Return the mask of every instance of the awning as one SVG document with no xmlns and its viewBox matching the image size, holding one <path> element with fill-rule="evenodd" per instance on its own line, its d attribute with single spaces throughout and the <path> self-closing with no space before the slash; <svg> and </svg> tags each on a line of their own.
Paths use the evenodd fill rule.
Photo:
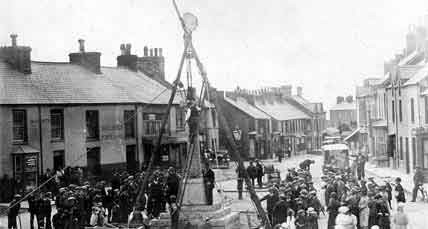
<svg viewBox="0 0 428 229">
<path fill-rule="evenodd" d="M 41 151 L 39 150 L 27 145 L 19 145 L 18 147 L 17 145 L 12 154 L 25 154 L 38 153 Z"/>
<path fill-rule="evenodd" d="M 351 133 L 351 134 L 344 138 L 344 141 L 347 141 L 348 140 L 356 134 L 360 132 L 361 128 L 358 128 Z"/>
<path fill-rule="evenodd" d="M 387 127 L 387 121 L 385 120 L 377 120 L 379 121 L 374 121 L 372 124 L 373 127 Z"/>
<path fill-rule="evenodd" d="M 331 145 L 326 145 L 322 146 L 322 150 L 327 151 L 334 151 L 343 150 L 347 150 L 349 149 L 347 145 L 345 144 L 329 144 Z"/>
</svg>

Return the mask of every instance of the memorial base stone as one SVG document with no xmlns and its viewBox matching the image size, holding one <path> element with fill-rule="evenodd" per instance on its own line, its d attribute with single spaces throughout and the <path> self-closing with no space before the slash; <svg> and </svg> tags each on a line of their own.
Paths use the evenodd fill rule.
<svg viewBox="0 0 428 229">
<path fill-rule="evenodd" d="M 213 205 L 203 205 L 183 206 L 180 211 L 179 228 L 200 229 L 204 228 L 219 229 L 240 229 L 240 222 L 239 213 L 235 212 L 232 212 L 230 207 L 225 207 L 220 204 L 215 204 Z M 151 221 L 150 226 L 151 229 L 163 229 L 172 228 L 170 215 L 167 213 L 162 213 L 159 219 L 155 219 Z"/>
</svg>

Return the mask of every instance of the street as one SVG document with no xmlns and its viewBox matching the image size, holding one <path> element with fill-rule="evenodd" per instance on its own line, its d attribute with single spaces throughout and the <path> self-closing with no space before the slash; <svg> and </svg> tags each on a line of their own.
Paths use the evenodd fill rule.
<svg viewBox="0 0 428 229">
<path fill-rule="evenodd" d="M 249 197 L 248 193 L 244 194 L 244 200 L 237 200 L 237 192 L 226 192 L 229 190 L 236 190 L 236 176 L 232 168 L 227 170 L 215 170 L 217 179 L 229 180 L 227 181 L 220 182 L 219 186 L 226 190 L 225 195 L 228 200 L 231 201 L 233 211 L 246 212 L 252 212 L 251 217 L 253 226 L 259 222 L 254 218 L 255 214 L 255 209 Z M 288 168 L 297 167 L 300 162 L 308 158 L 315 160 L 315 164 L 311 166 L 311 171 L 316 188 L 319 190 L 320 186 L 320 177 L 322 173 L 322 157 L 313 155 L 306 155 L 302 156 L 297 156 L 284 160 L 280 163 L 271 160 L 262 162 L 266 165 L 272 164 L 281 171 L 281 178 L 284 178 Z M 428 204 L 420 202 L 413 203 L 408 201 L 405 206 L 405 210 L 409 217 L 411 228 L 427 228 L 428 222 L 428 218 L 424 216 L 428 209 Z M 327 217 L 322 215 L 320 216 L 319 223 L 320 229 L 327 228 Z M 248 228 L 246 213 L 241 213 L 241 228 Z M 375 177 L 376 182 L 380 184 L 383 180 L 374 174 L 368 174 L 366 175 Z M 268 192 L 264 191 L 257 191 L 259 197 L 263 197 Z M 411 196 L 407 195 L 406 200 L 411 200 Z M 395 206 L 394 201 L 392 206 Z"/>
</svg>

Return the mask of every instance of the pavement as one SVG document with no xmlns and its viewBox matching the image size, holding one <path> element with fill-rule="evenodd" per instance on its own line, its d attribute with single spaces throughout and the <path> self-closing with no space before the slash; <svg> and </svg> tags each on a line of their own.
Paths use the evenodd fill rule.
<svg viewBox="0 0 428 229">
<path fill-rule="evenodd" d="M 393 181 L 395 180 L 395 178 L 399 177 L 403 180 L 402 181 L 401 183 L 406 192 L 412 193 L 413 187 L 413 175 L 411 174 L 407 174 L 401 171 L 387 167 L 379 167 L 376 165 L 371 163 L 367 163 L 365 169 L 366 173 L 370 176 L 370 175 L 374 175 L 375 177 L 382 178 Z"/>
</svg>

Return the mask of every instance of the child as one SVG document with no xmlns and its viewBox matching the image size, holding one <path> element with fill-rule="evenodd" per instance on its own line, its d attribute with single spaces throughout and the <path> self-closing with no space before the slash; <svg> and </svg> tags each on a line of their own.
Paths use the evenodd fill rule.
<svg viewBox="0 0 428 229">
<path fill-rule="evenodd" d="M 298 210 L 296 220 L 295 218 L 295 223 L 296 229 L 306 229 L 306 215 L 304 210 L 303 209 L 299 209 L 301 210 Z"/>
</svg>

